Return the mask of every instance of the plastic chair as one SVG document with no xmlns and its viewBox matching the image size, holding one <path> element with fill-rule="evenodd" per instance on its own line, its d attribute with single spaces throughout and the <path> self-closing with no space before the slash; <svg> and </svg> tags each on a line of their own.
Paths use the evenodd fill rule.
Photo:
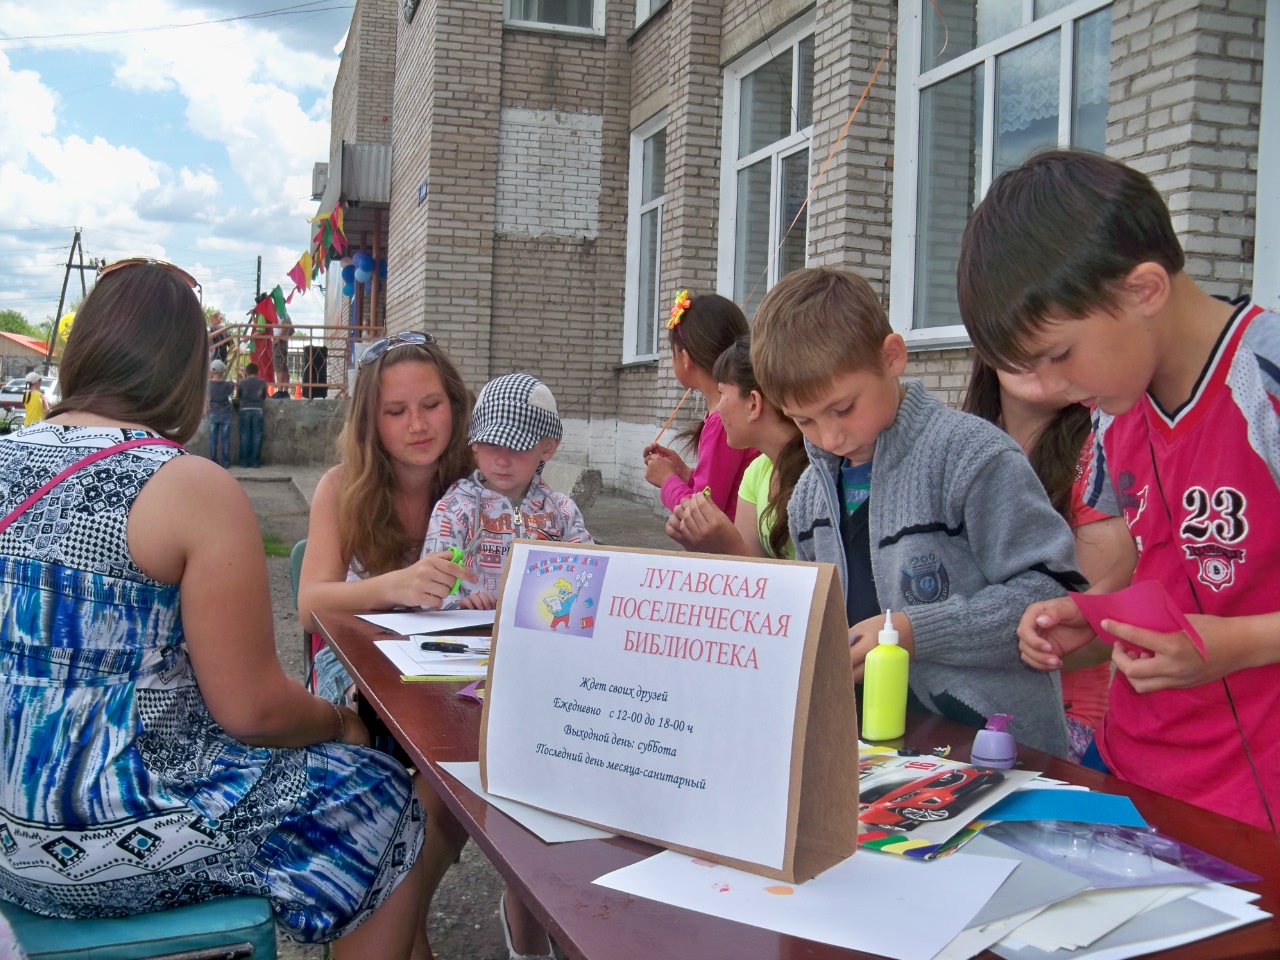
<svg viewBox="0 0 1280 960">
<path fill-rule="evenodd" d="M 29 960 L 138 960 L 180 957 L 184 960 L 235 960 L 252 956 L 256 960 L 276 960 L 275 926 L 269 902 L 261 897 L 237 896 L 211 900 L 187 906 L 123 918 L 99 919 L 68 919 L 44 917 L 0 901 L 0 908 Z"/>
</svg>

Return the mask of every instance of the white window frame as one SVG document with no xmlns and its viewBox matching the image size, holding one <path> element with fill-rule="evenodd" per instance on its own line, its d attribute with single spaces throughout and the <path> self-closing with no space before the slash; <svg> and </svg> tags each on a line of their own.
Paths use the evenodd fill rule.
<svg viewBox="0 0 1280 960">
<path fill-rule="evenodd" d="M 987 108 L 983 111 L 981 184 L 978 197 L 985 195 L 992 179 L 995 139 L 996 57 L 1056 30 L 1061 32 L 1060 103 L 1071 103 L 1076 21 L 1112 4 L 1112 0 L 1079 0 L 921 74 L 922 16 L 934 14 L 928 4 L 904 3 L 900 5 L 894 160 L 892 250 L 890 284 L 890 323 L 912 348 L 932 348 L 969 344 L 969 338 L 963 324 L 914 329 L 920 132 L 921 91 L 949 77 L 966 71 L 983 62 L 983 95 Z M 1072 117 L 1070 109 L 1059 111 L 1058 147 L 1070 147 Z M 1029 18 L 1035 0 L 1006 0 L 1023 4 L 1025 19 Z"/>
<path fill-rule="evenodd" d="M 592 23 L 590 27 L 581 27 L 530 20 L 516 19 L 512 12 L 513 0 L 504 0 L 504 24 L 509 27 L 535 31 L 573 34 L 583 36 L 605 36 L 605 22 L 606 0 L 592 0 Z"/>
<path fill-rule="evenodd" d="M 641 26 L 671 0 L 636 0 L 636 12 L 635 25 L 637 28 Z"/>
<path fill-rule="evenodd" d="M 1269 29 L 1264 42 L 1263 67 L 1256 196 L 1255 249 L 1252 296 L 1257 303 L 1273 308 L 1280 308 L 1280 184 L 1275 177 L 1263 175 L 1261 171 L 1274 169 L 1280 161 L 1280 0 L 1266 0 L 1266 22 Z"/>
<path fill-rule="evenodd" d="M 654 360 L 660 356 L 662 323 L 662 306 L 666 299 L 662 283 L 662 219 L 665 202 L 665 160 L 664 165 L 664 189 L 661 197 L 643 204 L 643 179 L 644 142 L 667 126 L 667 113 L 665 109 L 632 130 L 630 137 L 627 232 L 623 362 L 627 363 Z M 639 327 L 641 239 L 641 215 L 657 209 L 659 228 L 656 259 L 657 265 L 655 300 L 657 314 L 655 318 L 654 349 L 650 354 L 637 351 L 636 342 Z"/>
<path fill-rule="evenodd" d="M 788 49 L 794 50 L 802 40 L 816 33 L 816 10 L 811 10 L 803 16 L 760 42 L 724 70 L 720 204 L 717 285 L 718 292 L 727 297 L 734 297 L 734 272 L 737 212 L 737 173 L 769 156 L 774 158 L 771 170 L 770 239 L 778 237 L 782 205 L 782 160 L 802 148 L 810 149 L 808 180 L 811 185 L 814 159 L 812 153 L 813 124 L 801 129 L 742 158 L 737 158 L 740 123 L 741 84 L 744 78 Z M 765 292 L 777 282 L 778 265 L 775 246 L 771 246 L 769 267 L 764 286 Z M 796 101 L 799 88 L 799 57 L 793 52 L 792 99 Z M 810 258 L 806 242 L 806 266 Z M 816 55 L 815 51 L 815 88 L 816 84 Z"/>
</svg>

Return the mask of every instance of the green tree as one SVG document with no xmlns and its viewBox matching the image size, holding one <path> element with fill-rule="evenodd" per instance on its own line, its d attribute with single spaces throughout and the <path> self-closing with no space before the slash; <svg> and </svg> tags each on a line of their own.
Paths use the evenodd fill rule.
<svg viewBox="0 0 1280 960">
<path fill-rule="evenodd" d="M 40 330 L 29 323 L 21 312 L 10 309 L 0 310 L 0 331 L 14 333 L 39 338 L 41 334 Z"/>
</svg>

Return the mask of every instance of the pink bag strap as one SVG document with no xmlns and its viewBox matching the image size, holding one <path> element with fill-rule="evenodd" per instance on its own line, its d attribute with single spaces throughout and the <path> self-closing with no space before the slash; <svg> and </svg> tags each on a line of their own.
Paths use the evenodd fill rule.
<svg viewBox="0 0 1280 960">
<path fill-rule="evenodd" d="M 95 451 L 76 461 L 39 487 L 0 521 L 0 535 L 4 532 L 13 522 L 42 497 L 70 476 L 95 462 L 128 449 L 143 446 L 169 446 L 184 449 L 181 445 L 173 441 L 157 437 L 148 437 L 126 441 Z"/>
</svg>

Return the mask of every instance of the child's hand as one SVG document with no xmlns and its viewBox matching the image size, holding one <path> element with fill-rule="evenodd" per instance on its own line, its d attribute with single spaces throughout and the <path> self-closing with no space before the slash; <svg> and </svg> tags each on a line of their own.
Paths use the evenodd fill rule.
<svg viewBox="0 0 1280 960">
<path fill-rule="evenodd" d="M 855 683 L 860 683 L 864 680 L 865 660 L 868 652 L 878 644 L 878 635 L 885 622 L 885 615 L 880 613 L 853 626 L 849 629 L 850 653 Z M 913 629 L 908 616 L 901 612 L 892 613 L 892 622 L 899 635 L 899 644 L 914 660 L 914 638 Z"/>
<path fill-rule="evenodd" d="M 405 569 L 388 575 L 394 582 L 388 605 L 397 605 L 438 609 L 449 596 L 455 582 L 460 578 L 469 582 L 475 582 L 478 578 L 476 574 L 460 564 L 452 563 L 450 551 L 442 551 L 429 554 Z"/>
<path fill-rule="evenodd" d="M 1017 629 L 1021 659 L 1031 668 L 1045 672 L 1059 670 L 1066 655 L 1086 645 L 1096 636 L 1093 630 L 1070 596 L 1031 604 L 1022 616 Z"/>
<path fill-rule="evenodd" d="M 1237 661 L 1236 653 L 1225 636 L 1214 636 L 1214 627 L 1223 622 L 1220 618 L 1201 615 L 1189 615 L 1190 620 L 1205 642 L 1206 658 L 1202 656 L 1185 632 L 1163 633 L 1109 620 L 1103 621 L 1103 628 L 1124 642 L 1113 645 L 1112 659 L 1119 671 L 1125 674 L 1135 691 L 1143 693 L 1166 689 L 1191 687 L 1216 680 L 1251 664 Z"/>
<path fill-rule="evenodd" d="M 656 461 L 667 461 L 673 469 L 664 475 L 663 479 L 654 484 L 660 486 L 667 476 L 674 474 L 680 477 L 683 482 L 688 483 L 693 471 L 675 451 L 655 443 L 644 447 L 643 455 L 646 466 L 646 478 L 651 483 L 655 482 L 649 478 L 649 468 Z"/>
<path fill-rule="evenodd" d="M 496 609 L 497 599 L 495 595 L 484 592 L 477 592 L 468 595 L 460 601 L 459 606 L 461 609 L 484 610 L 492 610 Z"/>
<path fill-rule="evenodd" d="M 669 459 L 655 455 L 646 460 L 645 475 L 645 480 L 653 486 L 662 487 L 668 478 L 676 474 L 676 469 Z"/>
<path fill-rule="evenodd" d="M 707 497 L 696 493 L 677 504 L 666 524 L 666 534 L 686 549 L 704 552 L 734 555 L 741 555 L 744 547 L 741 536 L 731 520 Z"/>
</svg>

